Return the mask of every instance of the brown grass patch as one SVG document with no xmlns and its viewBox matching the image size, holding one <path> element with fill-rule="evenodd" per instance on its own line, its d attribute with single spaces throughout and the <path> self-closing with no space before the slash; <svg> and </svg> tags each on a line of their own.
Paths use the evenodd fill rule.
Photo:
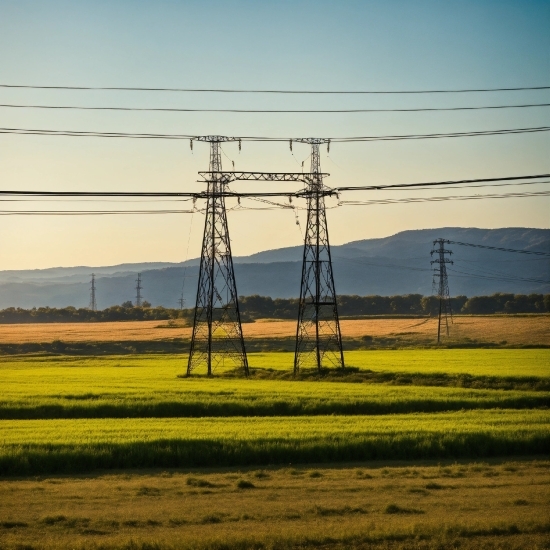
<svg viewBox="0 0 550 550">
<path fill-rule="evenodd" d="M 513 471 L 504 464 L 452 464 L 446 468 L 428 466 L 390 466 L 385 468 L 363 465 L 370 473 L 368 477 L 357 476 L 359 470 L 352 467 L 317 469 L 323 476 L 293 475 L 290 469 L 270 469 L 268 478 L 259 479 L 254 470 L 242 471 L 201 472 L 200 478 L 209 482 L 213 490 L 199 491 L 187 482 L 189 473 L 175 471 L 169 476 L 159 471 L 84 477 L 60 477 L 55 485 L 46 480 L 31 479 L 0 482 L 0 536 L 3 548 L 87 548 L 99 545 L 103 548 L 203 548 L 209 540 L 215 539 L 210 548 L 271 548 L 274 537 L 281 542 L 276 548 L 291 548 L 294 541 L 302 540 L 300 548 L 321 547 L 325 549 L 350 547 L 383 548 L 410 548 L 412 542 L 424 540 L 428 546 L 413 546 L 419 548 L 447 547 L 455 539 L 461 549 L 478 548 L 491 541 L 496 545 L 489 548 L 543 548 L 544 537 L 548 535 L 548 503 L 550 499 L 550 470 L 546 461 L 513 462 Z M 235 483 L 227 483 L 229 474 L 236 474 L 242 483 L 254 478 L 255 490 L 240 490 Z M 427 489 L 423 477 L 443 482 L 450 489 L 445 491 Z M 163 498 L 137 497 L 144 486 Z M 500 474 L 492 479 L 482 476 L 487 470 Z M 83 499 L 75 500 L 74 495 L 84 495 Z M 242 541 L 256 542 L 246 546 Z M 462 475 L 449 478 L 454 472 Z M 154 539 L 155 545 L 145 546 Z M 326 544 L 315 543 L 326 539 Z"/>
<path fill-rule="evenodd" d="M 191 338 L 191 327 L 176 327 L 164 331 L 170 321 L 132 321 L 127 322 L 27 324 L 10 324 L 0 325 L 0 344 L 50 343 L 57 340 L 67 343 L 76 342 L 101 342 L 156 341 Z M 449 342 L 469 342 L 490 343 L 502 345 L 550 345 L 550 316 L 528 316 L 524 317 L 506 316 L 457 316 L 451 326 Z M 341 326 L 343 338 L 363 338 L 368 346 L 370 339 L 391 339 L 403 343 L 415 343 L 432 342 L 437 330 L 437 319 L 383 319 L 341 320 Z M 263 319 L 253 323 L 242 324 L 245 338 L 252 339 L 295 338 L 296 321 Z"/>
</svg>

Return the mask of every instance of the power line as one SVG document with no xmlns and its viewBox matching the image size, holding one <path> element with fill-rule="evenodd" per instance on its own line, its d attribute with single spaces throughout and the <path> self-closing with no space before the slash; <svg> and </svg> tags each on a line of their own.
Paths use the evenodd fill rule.
<svg viewBox="0 0 550 550">
<path fill-rule="evenodd" d="M 502 277 L 494 276 L 489 276 L 473 274 L 449 268 L 450 271 L 455 272 L 461 274 L 465 278 L 475 278 L 491 280 L 501 280 L 511 282 L 530 282 L 540 284 L 550 284 L 550 280 L 534 279 L 530 278 L 516 277 L 500 276 Z"/>
<path fill-rule="evenodd" d="M 509 177 L 474 179 L 456 180 L 421 183 L 398 184 L 375 186 L 346 186 L 332 189 L 337 192 L 344 191 L 378 190 L 395 188 L 426 187 L 444 185 L 455 185 L 467 183 L 475 183 L 490 182 L 532 179 L 538 179 L 550 177 L 550 174 L 543 174 L 539 175 L 517 176 Z M 540 184 L 544 182 L 536 182 Z"/>
<path fill-rule="evenodd" d="M 140 91 L 200 93 L 238 93 L 249 94 L 253 93 L 262 94 L 331 94 L 335 95 L 346 94 L 435 94 L 458 93 L 478 93 L 512 91 L 541 90 L 550 89 L 550 86 L 518 87 L 488 88 L 454 89 L 440 90 L 442 89 L 428 90 L 345 90 L 332 91 L 316 90 L 296 90 L 238 89 L 184 88 L 130 87 L 101 87 L 79 86 L 55 86 L 33 85 L 22 85 L 0 84 L 0 88 L 33 89 L 60 90 L 69 90 L 82 91 L 86 90 L 97 91 Z"/>
<path fill-rule="evenodd" d="M 45 202 L 68 203 L 78 202 L 89 203 L 120 203 L 124 204 L 135 203 L 140 204 L 157 203 L 188 202 L 192 198 L 182 198 L 178 197 L 161 199 L 144 197 L 135 197 L 138 199 L 146 199 L 144 200 L 129 200 L 124 198 L 118 199 L 106 199 L 90 197 L 74 198 L 67 198 L 65 195 L 58 198 L 41 198 L 40 195 L 32 195 L 27 197 L 12 199 L 0 199 L 1 202 Z M 450 186 L 436 188 L 445 190 L 450 189 L 462 189 L 513 186 L 518 186 L 548 184 L 550 180 L 543 181 L 534 181 L 514 183 L 505 183 L 501 184 L 495 183 L 490 183 L 478 185 L 466 185 L 458 187 Z M 282 205 L 264 199 L 253 197 L 240 197 L 250 199 L 292 209 L 297 207 L 291 204 Z M 384 190 L 402 191 L 403 187 L 398 185 L 395 189 L 390 186 L 382 189 Z M 418 190 L 427 190 L 432 187 L 427 186 L 425 187 L 414 187 Z M 0 190 L 0 197 L 4 193 Z M 201 193 L 197 193 L 197 199 Z M 282 195 L 283 198 L 288 195 Z M 292 196 L 291 192 L 288 196 Z M 275 196 L 282 196 L 278 194 Z M 36 196 L 40 198 L 33 198 Z"/>
<path fill-rule="evenodd" d="M 96 111 L 117 111 L 140 112 L 202 112 L 225 113 L 265 113 L 269 114 L 296 113 L 374 113 L 399 112 L 421 112 L 454 111 L 486 110 L 543 107 L 549 107 L 550 103 L 539 103 L 535 104 L 503 105 L 490 106 L 458 107 L 447 107 L 441 108 L 437 107 L 417 108 L 379 109 L 263 109 L 239 109 L 171 108 L 111 107 L 101 107 L 38 105 L 0 104 L 0 108 L 36 109 L 51 110 L 73 110 Z"/>
<path fill-rule="evenodd" d="M 68 216 L 97 215 L 114 215 L 137 214 L 192 214 L 195 210 L 123 210 L 101 211 L 79 210 L 66 211 L 58 210 L 43 210 L 21 211 L 12 211 L 0 210 L 0 216 L 15 215 L 45 215 Z"/>
<path fill-rule="evenodd" d="M 499 251 L 509 252 L 516 253 L 529 254 L 543 256 L 550 256 L 550 253 L 537 251 L 525 250 L 507 248 L 499 247 L 495 247 L 484 245 L 454 241 L 446 241 L 449 243 L 464 246 L 480 248 Z"/>
<path fill-rule="evenodd" d="M 460 201 L 467 200 L 490 199 L 518 198 L 540 196 L 550 196 L 550 191 L 537 193 L 514 193 L 494 195 L 457 196 L 439 197 L 431 197 L 381 200 L 363 201 L 340 201 L 337 206 L 366 206 L 392 204 L 407 203 L 436 202 L 440 201 L 455 200 Z M 0 216 L 5 215 L 89 215 L 138 214 L 190 214 L 198 210 L 157 210 L 106 210 L 102 211 L 82 210 L 33 210 L 25 211 L 21 210 L 17 211 L 0 210 Z M 229 195 L 219 195 L 224 196 L 251 198 L 260 194 L 243 194 L 233 193 Z M 268 196 L 296 196 L 291 193 L 273 193 Z M 287 205 L 281 205 L 271 202 L 270 204 L 277 208 L 291 208 Z M 254 209 L 240 206 L 240 210 L 252 210 Z M 200 198 L 208 198 L 207 194 Z M 307 197 L 306 192 L 301 195 Z"/>
<path fill-rule="evenodd" d="M 420 134 L 396 135 L 341 137 L 327 138 L 333 143 L 368 142 L 373 141 L 390 141 L 470 137 L 515 134 L 546 132 L 550 131 L 550 125 L 540 127 L 534 127 L 479 131 Z M 193 140 L 198 136 L 181 134 L 134 133 L 116 132 L 106 132 L 36 129 L 10 128 L 0 128 L 0 134 L 30 135 L 51 136 L 81 137 L 120 138 L 143 139 Z M 248 142 L 292 142 L 295 138 L 271 137 L 258 137 L 246 136 L 238 139 Z"/>
<path fill-rule="evenodd" d="M 464 196 L 452 196 L 430 197 L 414 197 L 402 199 L 387 199 L 363 201 L 340 201 L 340 205 L 345 206 L 349 205 L 354 206 L 365 206 L 410 203 L 436 202 L 452 200 L 461 201 L 471 200 L 492 199 L 519 198 L 542 196 L 550 196 L 550 191 L 542 191 L 544 192 L 495 194 Z"/>
<path fill-rule="evenodd" d="M 49 197 L 66 197 L 91 198 L 95 197 L 152 198 L 175 198 L 179 199 L 186 198 L 192 199 L 207 198 L 208 194 L 203 192 L 128 192 L 108 191 L 104 192 L 98 191 L 41 191 L 19 190 L 0 190 L 0 196 Z M 459 185 L 467 183 L 481 183 L 549 178 L 550 174 L 539 174 L 537 175 L 507 176 L 503 177 L 454 180 L 446 180 L 431 182 L 412 183 L 370 186 L 352 186 L 327 189 L 327 194 L 333 194 L 345 191 L 381 190 L 431 187 L 445 185 Z M 255 193 L 223 192 L 224 197 L 239 197 L 243 198 L 258 197 L 270 197 L 307 196 L 308 191 L 301 190 L 297 192 L 263 192 Z M 384 201 L 392 201 L 415 200 L 417 199 L 384 199 Z M 233 174 L 233 172 L 220 172 L 220 174 Z M 247 172 L 240 172 L 237 174 L 250 174 Z M 481 197 L 490 195 L 474 195 Z M 434 199 L 446 197 L 431 197 Z M 421 199 L 429 199 L 428 196 Z M 548 193 L 544 191 L 538 193 Z M 521 193 L 512 193 L 516 195 Z"/>
</svg>

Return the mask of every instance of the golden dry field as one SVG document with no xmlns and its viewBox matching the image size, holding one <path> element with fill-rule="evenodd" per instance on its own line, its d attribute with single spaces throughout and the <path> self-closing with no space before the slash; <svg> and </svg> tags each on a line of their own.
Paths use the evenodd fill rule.
<svg viewBox="0 0 550 550">
<path fill-rule="evenodd" d="M 0 325 L 0 344 L 48 343 L 57 340 L 65 342 L 97 342 L 156 341 L 177 338 L 191 338 L 191 328 L 175 324 L 169 321 L 131 321 L 129 322 L 73 323 L 8 324 Z M 456 316 L 451 329 L 450 342 L 474 340 L 480 342 L 514 345 L 550 345 L 550 315 L 537 316 Z M 377 319 L 341 320 L 341 329 L 344 338 L 391 338 L 404 343 L 424 342 L 433 340 L 437 330 L 437 320 L 431 319 Z M 296 321 L 263 319 L 255 322 L 243 324 L 244 337 L 248 339 L 261 339 L 294 338 L 296 329 Z"/>
<path fill-rule="evenodd" d="M 213 549 L 360 548 L 508 548 L 547 548 L 550 517 L 550 462 L 537 460 L 431 465 L 411 463 L 388 467 L 376 462 L 366 466 L 317 467 L 313 465 L 298 468 L 201 471 L 149 471 L 76 477 L 53 477 L 3 481 L 0 485 L 0 537 L 2 548 L 114 548 L 150 549 L 187 548 Z"/>
</svg>

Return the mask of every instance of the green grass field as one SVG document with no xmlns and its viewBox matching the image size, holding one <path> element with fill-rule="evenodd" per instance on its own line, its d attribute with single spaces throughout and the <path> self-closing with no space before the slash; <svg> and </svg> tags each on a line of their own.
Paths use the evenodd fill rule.
<svg viewBox="0 0 550 550">
<path fill-rule="evenodd" d="M 550 453 L 550 413 L 546 411 L 491 410 L 447 413 L 367 416 L 312 416 L 277 418 L 263 418 L 101 419 L 0 421 L 2 440 L 0 447 L 0 473 L 15 475 L 62 472 L 80 472 L 98 468 L 119 468 L 229 466 L 255 464 L 278 464 L 391 459 L 464 458 Z"/>
<path fill-rule="evenodd" d="M 178 356 L 153 357 L 69 358 L 33 358 L 4 361 L 0 367 L 3 390 L 0 400 L 0 419 L 94 418 L 123 417 L 280 416 L 339 414 L 343 415 L 436 412 L 466 409 L 488 409 L 495 408 L 524 409 L 550 406 L 550 392 L 484 389 L 439 386 L 431 371 L 434 352 L 401 351 L 397 352 L 363 352 L 356 355 L 360 358 L 374 353 L 384 359 L 389 373 L 393 363 L 387 360 L 389 355 L 398 360 L 397 371 L 407 360 L 407 355 L 414 361 L 419 373 L 430 381 L 431 385 L 416 385 L 407 380 L 391 378 L 392 384 L 308 381 L 220 378 L 177 378 L 182 369 L 183 358 Z M 543 363 L 548 350 L 499 350 L 500 360 L 515 361 L 519 356 L 523 368 L 530 376 L 511 378 L 522 388 L 543 371 L 536 363 Z M 465 370 L 473 359 L 479 361 L 473 351 L 462 353 Z M 493 361 L 497 360 L 490 350 L 478 351 Z M 251 362 L 268 359 L 268 355 L 251 356 Z M 274 354 L 272 365 L 276 364 L 282 354 Z M 483 374 L 473 380 L 485 380 L 487 375 Z M 486 367 L 485 374 L 499 369 Z M 508 378 L 495 376 L 496 380 Z"/>
<path fill-rule="evenodd" d="M 549 392 L 516 390 L 513 385 L 533 380 L 548 383 L 548 350 L 406 350 L 379 352 L 351 352 L 347 361 L 369 372 L 392 375 L 372 383 L 360 378 L 354 382 L 221 377 L 178 378 L 184 367 L 184 356 L 84 358 L 11 358 L 0 365 L 3 392 L 0 401 L 0 473 L 83 471 L 96 468 L 271 463 L 407 458 L 474 457 L 550 452 Z M 292 357 L 289 353 L 253 354 L 249 359 L 255 373 L 279 372 Z M 467 376 L 469 380 L 511 380 L 511 389 L 481 389 L 446 386 L 444 376 Z M 430 385 L 416 385 L 414 374 Z M 358 373 L 351 371 L 350 380 Z"/>
<path fill-rule="evenodd" d="M 390 350 L 350 351 L 345 354 L 346 365 L 376 371 L 431 374 L 435 373 L 458 374 L 467 374 L 477 376 L 501 376 L 526 377 L 533 376 L 550 377 L 550 349 L 530 349 L 526 350 L 510 349 L 442 349 L 440 350 Z M 293 353 L 251 353 L 250 365 L 254 367 L 292 370 Z"/>
<path fill-rule="evenodd" d="M 382 372 L 466 374 L 475 376 L 550 377 L 550 349 L 460 349 L 418 350 L 390 350 L 350 351 L 345 353 L 346 365 L 361 369 Z M 1 359 L 0 369 L 36 369 L 55 366 L 91 367 L 96 368 L 103 365 L 123 367 L 144 366 L 152 368 L 172 368 L 174 376 L 185 372 L 187 364 L 187 355 L 127 355 L 115 357 L 88 357 L 7 356 Z M 248 353 L 250 368 L 283 370 L 292 371 L 294 355 L 286 352 Z M 55 378 L 55 372 L 49 378 Z"/>
<path fill-rule="evenodd" d="M 460 548 L 465 550 L 545 548 L 550 527 L 547 510 L 549 500 L 550 408 L 550 349 L 408 350 L 348 352 L 346 357 L 349 368 L 344 372 L 303 372 L 292 378 L 292 353 L 250 353 L 251 377 L 243 380 L 237 372 L 221 371 L 214 377 L 185 377 L 185 355 L 86 357 L 8 357 L 0 365 L 0 547 L 8 549 L 49 550 L 90 547 L 117 550 L 172 550 L 182 548 L 209 550 L 254 550 L 373 548 L 386 550 Z"/>
</svg>

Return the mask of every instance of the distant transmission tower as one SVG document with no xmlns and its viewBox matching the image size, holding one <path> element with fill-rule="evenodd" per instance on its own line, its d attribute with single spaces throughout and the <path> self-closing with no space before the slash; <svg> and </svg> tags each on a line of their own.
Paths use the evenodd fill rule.
<svg viewBox="0 0 550 550">
<path fill-rule="evenodd" d="M 93 272 L 91 275 L 91 279 L 90 296 L 89 309 L 92 311 L 97 311 L 96 292 L 95 279 L 95 275 Z"/>
<path fill-rule="evenodd" d="M 452 255 L 452 251 L 445 249 L 444 245 L 450 241 L 442 239 L 436 239 L 433 243 L 434 248 L 431 252 L 431 256 L 437 254 L 437 259 L 430 261 L 431 265 L 437 264 L 434 268 L 434 275 L 433 282 L 434 288 L 437 282 L 438 284 L 437 296 L 439 300 L 438 327 L 437 342 L 440 342 L 442 322 L 444 322 L 447 336 L 449 336 L 449 317 L 452 324 L 452 312 L 449 292 L 448 279 L 446 267 L 447 263 L 453 265 L 453 261 L 444 255 Z"/>
<path fill-rule="evenodd" d="M 296 342 L 294 368 L 295 375 L 302 367 L 311 366 L 321 370 L 324 363 L 339 368 L 344 368 L 344 360 L 333 273 L 325 206 L 323 180 L 320 167 L 319 145 L 330 141 L 325 139 L 309 138 L 295 141 L 311 144 L 311 177 L 308 182 L 307 219 L 304 241 L 304 248 Z"/>
<path fill-rule="evenodd" d="M 142 303 L 142 300 L 141 291 L 143 288 L 141 285 L 141 273 L 138 273 L 136 281 L 136 307 L 141 307 Z"/>
<path fill-rule="evenodd" d="M 207 180 L 207 204 L 193 330 L 187 369 L 188 376 L 196 369 L 204 366 L 209 376 L 217 366 L 226 366 L 226 361 L 232 366 L 243 369 L 244 373 L 248 376 L 248 364 L 242 330 L 224 197 L 223 193 L 226 183 L 221 172 L 221 142 L 238 141 L 238 139 L 219 136 L 206 136 L 195 139 L 210 143 L 210 168 Z"/>
</svg>

